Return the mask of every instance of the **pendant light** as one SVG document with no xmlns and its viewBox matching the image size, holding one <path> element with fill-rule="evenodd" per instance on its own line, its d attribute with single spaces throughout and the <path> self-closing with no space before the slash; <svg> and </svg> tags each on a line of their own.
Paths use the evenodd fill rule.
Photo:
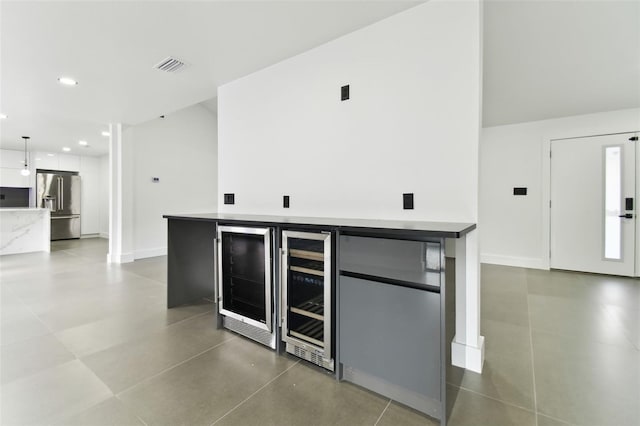
<svg viewBox="0 0 640 426">
<path fill-rule="evenodd" d="M 25 148 L 24 149 L 25 154 L 24 165 L 24 170 L 23 168 L 20 172 L 22 176 L 29 176 L 31 173 L 29 169 L 28 170 L 27 155 L 27 142 L 31 138 L 27 136 L 23 136 Z"/>
</svg>

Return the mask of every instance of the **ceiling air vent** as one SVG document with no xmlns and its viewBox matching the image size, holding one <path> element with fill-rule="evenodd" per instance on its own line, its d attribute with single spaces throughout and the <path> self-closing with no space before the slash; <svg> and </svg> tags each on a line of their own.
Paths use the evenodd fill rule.
<svg viewBox="0 0 640 426">
<path fill-rule="evenodd" d="M 185 66 L 185 63 L 175 58 L 171 57 L 167 57 L 154 66 L 154 68 L 162 71 L 169 72 L 177 72 Z"/>
</svg>

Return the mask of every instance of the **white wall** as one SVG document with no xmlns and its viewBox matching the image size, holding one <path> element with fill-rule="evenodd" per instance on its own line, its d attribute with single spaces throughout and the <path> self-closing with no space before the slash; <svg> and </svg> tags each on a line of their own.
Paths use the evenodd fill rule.
<svg viewBox="0 0 640 426">
<path fill-rule="evenodd" d="M 481 262 L 549 269 L 549 141 L 553 139 L 636 131 L 640 130 L 640 109 L 623 110 L 487 128 L 483 129 L 480 147 L 480 181 L 479 218 L 481 237 Z M 513 196 L 513 187 L 528 187 L 528 196 Z"/>
<path fill-rule="evenodd" d="M 479 4 L 475 2 L 449 2 L 435 0 L 418 6 L 219 88 L 219 202 L 221 212 L 315 216 L 477 222 L 477 174 L 480 104 L 480 53 Z M 402 195 L 406 192 L 415 192 L 415 210 L 402 210 Z M 346 84 L 351 86 L 351 100 L 340 102 L 340 87 Z M 223 193 L 235 193 L 236 205 L 223 205 Z M 291 209 L 282 209 L 282 195 L 291 195 Z"/>
<path fill-rule="evenodd" d="M 99 157 L 100 165 L 100 174 L 99 191 L 100 195 L 99 206 L 99 216 L 98 220 L 99 224 L 99 233 L 101 237 L 108 238 L 109 232 L 109 178 L 110 180 L 109 171 L 109 155 L 106 155 Z"/>
<path fill-rule="evenodd" d="M 79 174 L 81 178 L 81 231 L 82 235 L 96 235 L 100 233 L 100 228 L 99 224 L 100 218 L 100 207 L 102 195 L 100 191 L 101 171 L 100 157 L 93 157 L 83 156 L 79 158 Z"/>
<path fill-rule="evenodd" d="M 158 119 L 132 127 L 127 128 L 124 143 L 133 143 L 133 232 L 134 258 L 141 258 L 166 254 L 167 240 L 167 223 L 163 214 L 215 212 L 217 193 L 217 124 L 216 117 L 204 107 L 197 105 L 167 115 L 165 119 Z M 159 183 L 152 182 L 153 177 L 159 177 Z"/>
</svg>

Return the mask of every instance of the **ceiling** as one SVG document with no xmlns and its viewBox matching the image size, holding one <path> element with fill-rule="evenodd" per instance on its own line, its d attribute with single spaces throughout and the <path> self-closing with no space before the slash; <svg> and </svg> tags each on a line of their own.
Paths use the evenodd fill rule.
<svg viewBox="0 0 640 426">
<path fill-rule="evenodd" d="M 418 2 L 361 0 L 353 1 L 187 1 L 31 2 L 33 1 L 0 1 L 0 111 L 9 117 L 0 121 L 0 148 L 23 149 L 20 135 L 32 136 L 30 149 L 58 151 L 68 145 L 75 154 L 100 155 L 108 152 L 107 139 L 99 134 L 111 122 L 137 124 L 200 102 L 215 114 L 217 87 L 418 4 Z M 485 1 L 483 122 L 489 126 L 640 106 L 640 2 L 530 1 Z M 175 56 L 188 64 L 182 71 L 170 74 L 151 68 L 167 56 Z M 78 79 L 79 85 L 65 88 L 55 80 L 62 75 Z M 88 140 L 90 148 L 81 148 L 76 141 Z"/>
<path fill-rule="evenodd" d="M 137 124 L 215 97 L 218 86 L 300 53 L 418 4 L 404 1 L 285 1 L 281 2 L 261 1 L 111 1 L 105 2 L 83 1 L 60 2 L 4 1 L 0 2 L 0 111 L 8 116 L 1 124 L 0 147 L 12 149 L 23 149 L 21 135 L 31 135 L 32 149 L 60 150 L 64 146 L 71 147 L 75 153 L 100 155 L 108 152 L 107 139 L 99 134 L 109 122 Z M 166 73 L 151 68 L 168 56 L 175 56 L 189 65 L 177 73 Z M 80 83 L 73 87 L 61 86 L 56 79 L 63 75 L 76 79 Z M 90 148 L 85 149 L 78 146 L 79 139 L 88 140 Z"/>
<path fill-rule="evenodd" d="M 513 1 L 486 1 L 484 10 L 483 121 L 484 127 L 636 107 L 640 107 L 640 1 L 614 1 L 610 0 L 590 1 Z"/>
</svg>

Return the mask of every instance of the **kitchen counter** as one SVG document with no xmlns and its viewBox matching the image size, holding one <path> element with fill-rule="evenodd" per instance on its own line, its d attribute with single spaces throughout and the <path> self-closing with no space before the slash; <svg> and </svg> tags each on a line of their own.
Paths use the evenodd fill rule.
<svg viewBox="0 0 640 426">
<path fill-rule="evenodd" d="M 215 301 L 217 228 L 221 225 L 273 229 L 271 244 L 273 268 L 275 313 L 279 310 L 279 282 L 282 272 L 276 254 L 282 248 L 281 237 L 283 231 L 302 231 L 331 233 L 336 239 L 335 267 L 336 275 L 335 311 L 337 377 L 354 383 L 399 401 L 441 420 L 446 425 L 446 360 L 451 359 L 452 364 L 481 373 L 484 351 L 484 339 L 479 333 L 479 293 L 476 225 L 472 223 L 303 217 L 211 213 L 164 215 L 168 222 L 168 240 L 167 303 L 169 308 L 192 303 L 205 299 Z M 445 280 L 444 244 L 447 237 L 455 241 L 455 280 Z M 416 357 L 400 362 L 395 352 L 401 346 Z M 432 269 L 425 269 L 424 255 L 431 261 L 440 259 Z M 368 362 L 373 353 L 385 360 L 382 364 Z M 280 331 L 276 328 L 276 350 L 282 350 Z M 437 253 L 435 258 L 419 250 L 420 246 Z M 413 334 L 408 334 L 407 324 L 423 324 L 410 329 Z M 381 340 L 389 343 L 381 346 Z"/>
<path fill-rule="evenodd" d="M 50 210 L 41 208 L 0 208 L 0 255 L 34 252 L 42 251 L 46 252 L 50 252 Z"/>
<path fill-rule="evenodd" d="M 167 215 L 162 216 L 168 219 L 180 219 L 196 221 L 209 221 L 233 224 L 280 226 L 323 227 L 335 228 L 343 233 L 356 234 L 361 232 L 383 234 L 410 234 L 414 237 L 420 236 L 431 237 L 459 238 L 475 229 L 477 225 L 470 223 L 411 221 L 335 218 L 299 217 L 277 216 L 210 213 L 195 214 Z"/>
</svg>

